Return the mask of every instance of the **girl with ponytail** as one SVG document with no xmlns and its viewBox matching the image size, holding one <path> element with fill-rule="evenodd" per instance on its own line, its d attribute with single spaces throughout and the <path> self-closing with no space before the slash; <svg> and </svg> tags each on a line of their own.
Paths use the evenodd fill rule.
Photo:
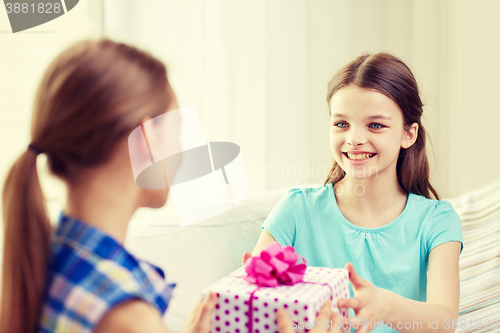
<svg viewBox="0 0 500 333">
<path fill-rule="evenodd" d="M 128 147 L 128 136 L 136 128 L 148 120 L 177 108 L 176 98 L 167 78 L 165 66 L 152 56 L 131 46 L 106 39 L 81 42 L 69 48 L 56 58 L 45 72 L 36 96 L 31 129 L 31 142 L 12 167 L 5 182 L 2 195 L 4 234 L 0 320 L 0 333 L 63 332 L 134 333 L 167 333 L 160 316 L 166 311 L 174 284 L 167 284 L 161 269 L 134 257 L 123 246 L 129 219 L 138 207 L 159 208 L 165 204 L 169 190 L 154 190 L 140 188 L 135 184 Z M 36 168 L 36 158 L 41 153 L 46 154 L 50 171 L 67 185 L 67 201 L 54 231 L 49 220 Z M 216 301 L 216 295 L 210 292 L 192 309 L 182 333 L 209 333 L 210 320 Z M 277 323 L 281 333 L 292 333 L 291 325 L 278 310 Z M 325 303 L 319 314 L 324 319 L 335 318 L 329 303 Z M 327 332 L 322 327 L 309 332 L 314 333 Z M 328 330 L 337 333 L 341 330 Z"/>
<path fill-rule="evenodd" d="M 132 130 L 147 120 L 177 108 L 176 98 L 168 80 L 165 66 L 152 56 L 133 47 L 106 39 L 81 42 L 67 49 L 54 60 L 44 74 L 36 95 L 31 128 L 31 143 L 12 166 L 4 184 L 2 196 L 4 231 L 4 244 L 2 274 L 0 333 L 58 332 L 166 332 L 160 316 L 166 311 L 174 284 L 166 284 L 161 270 L 132 256 L 123 246 L 128 221 L 138 207 L 161 207 L 167 199 L 168 190 L 149 190 L 140 188 L 135 184 L 129 157 L 127 139 Z M 49 220 L 44 197 L 37 173 L 36 160 L 39 154 L 46 154 L 50 171 L 67 185 L 67 202 L 54 231 Z M 215 304 L 215 296 L 211 293 L 198 303 L 185 327 L 185 332 L 208 332 L 209 317 Z"/>
</svg>

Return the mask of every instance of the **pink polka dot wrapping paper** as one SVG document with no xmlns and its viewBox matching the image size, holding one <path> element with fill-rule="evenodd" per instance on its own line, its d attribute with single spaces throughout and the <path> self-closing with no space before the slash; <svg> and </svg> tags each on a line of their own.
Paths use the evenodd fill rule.
<svg viewBox="0 0 500 333">
<path fill-rule="evenodd" d="M 285 308 L 291 319 L 290 327 L 294 328 L 298 333 L 307 332 L 307 327 L 311 327 L 320 309 L 325 302 L 332 297 L 332 309 L 342 317 L 348 318 L 348 308 L 337 308 L 336 303 L 340 299 L 349 297 L 349 284 L 348 271 L 344 269 L 317 267 L 307 267 L 303 281 L 291 286 L 281 285 L 274 287 L 263 287 L 247 282 L 244 278 L 247 274 L 243 266 L 203 290 L 202 296 L 210 290 L 218 294 L 217 303 L 211 319 L 211 333 L 279 333 L 275 314 L 278 308 Z M 251 303 L 252 311 L 249 315 L 250 297 L 253 292 L 253 298 Z M 251 317 L 252 325 L 248 325 Z M 318 323 L 324 327 L 325 323 Z"/>
</svg>

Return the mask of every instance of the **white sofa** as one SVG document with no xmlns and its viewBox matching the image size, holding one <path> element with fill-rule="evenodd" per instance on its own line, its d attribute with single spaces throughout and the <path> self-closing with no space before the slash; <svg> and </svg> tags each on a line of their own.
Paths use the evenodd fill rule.
<svg viewBox="0 0 500 333">
<path fill-rule="evenodd" d="M 167 280 L 178 283 L 164 320 L 173 332 L 180 332 L 187 315 L 196 303 L 202 289 L 241 266 L 242 253 L 253 249 L 261 230 L 261 225 L 281 196 L 268 195 L 257 198 L 248 196 L 242 203 L 231 210 L 211 219 L 195 225 L 181 228 L 176 220 L 174 207 L 168 204 L 166 208 L 156 213 L 150 211 L 147 217 L 137 216 L 130 224 L 125 245 L 135 255 L 160 267 L 165 271 Z M 500 320 L 500 181 L 490 186 L 455 198 L 442 200 L 450 201 L 461 218 L 463 224 L 464 246 L 460 261 L 461 296 L 459 320 L 463 319 L 467 321 L 466 328 L 458 328 L 456 332 L 472 332 L 471 328 L 477 320 Z M 500 327 L 492 331 L 500 332 Z"/>
<path fill-rule="evenodd" d="M 465 329 L 459 327 L 456 332 L 472 332 L 476 331 L 487 332 L 500 332 L 500 182 L 496 182 L 491 185 L 470 193 L 465 194 L 458 197 L 444 200 L 450 201 L 461 218 L 464 243 L 464 247 L 460 259 L 460 274 L 461 292 L 459 312 L 459 320 L 465 320 L 467 324 Z M 490 331 L 486 329 L 478 330 L 474 324 L 478 324 L 497 319 L 498 325 Z"/>
</svg>

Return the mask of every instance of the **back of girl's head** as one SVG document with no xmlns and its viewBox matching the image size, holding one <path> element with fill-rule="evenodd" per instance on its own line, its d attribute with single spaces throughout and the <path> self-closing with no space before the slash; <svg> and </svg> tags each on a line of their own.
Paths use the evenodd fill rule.
<svg viewBox="0 0 500 333">
<path fill-rule="evenodd" d="M 154 117 L 166 112 L 173 97 L 166 74 L 166 68 L 161 62 L 150 55 L 133 47 L 106 39 L 94 41 L 85 41 L 74 45 L 63 52 L 54 60 L 45 72 L 36 95 L 31 128 L 31 143 L 46 154 L 49 167 L 52 173 L 69 183 L 77 181 L 80 172 L 87 168 L 106 163 L 119 143 L 147 117 Z M 0 332 L 34 332 L 38 323 L 46 280 L 47 266 L 50 250 L 50 237 L 51 229 L 36 168 L 36 154 L 26 149 L 16 161 L 9 172 L 3 189 L 4 253 L 2 272 L 1 325 Z"/>
<path fill-rule="evenodd" d="M 400 185 L 405 191 L 421 195 L 427 198 L 431 198 L 431 192 L 437 200 L 439 196 L 429 181 L 429 165 L 426 152 L 426 133 L 421 121 L 423 110 L 423 104 L 420 97 L 417 83 L 410 69 L 399 58 L 387 53 L 379 53 L 375 54 L 365 54 L 358 57 L 341 68 L 333 77 L 328 85 L 327 100 L 329 106 L 332 97 L 338 90 L 349 85 L 355 85 L 359 87 L 378 91 L 394 101 L 402 111 L 404 129 L 408 130 L 413 123 L 418 123 L 417 141 L 407 149 L 401 148 L 397 163 L 397 176 Z M 336 161 L 333 161 L 333 165 L 324 184 L 336 183 L 344 177 L 344 173 Z"/>
</svg>

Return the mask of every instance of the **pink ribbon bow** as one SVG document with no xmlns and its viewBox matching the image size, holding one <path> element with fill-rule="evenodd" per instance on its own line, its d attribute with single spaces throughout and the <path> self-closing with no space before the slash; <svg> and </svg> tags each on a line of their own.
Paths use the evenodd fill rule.
<svg viewBox="0 0 500 333">
<path fill-rule="evenodd" d="M 253 257 L 248 259 L 245 263 L 245 268 L 247 275 L 244 279 L 249 282 L 260 286 L 273 287 L 277 286 L 278 284 L 291 285 L 302 281 L 307 267 L 305 259 L 297 254 L 294 249 L 290 246 L 281 247 L 279 243 L 275 242 L 267 246 L 261 253 L 259 257 Z M 298 264 L 298 258 L 302 260 Z"/>
</svg>

